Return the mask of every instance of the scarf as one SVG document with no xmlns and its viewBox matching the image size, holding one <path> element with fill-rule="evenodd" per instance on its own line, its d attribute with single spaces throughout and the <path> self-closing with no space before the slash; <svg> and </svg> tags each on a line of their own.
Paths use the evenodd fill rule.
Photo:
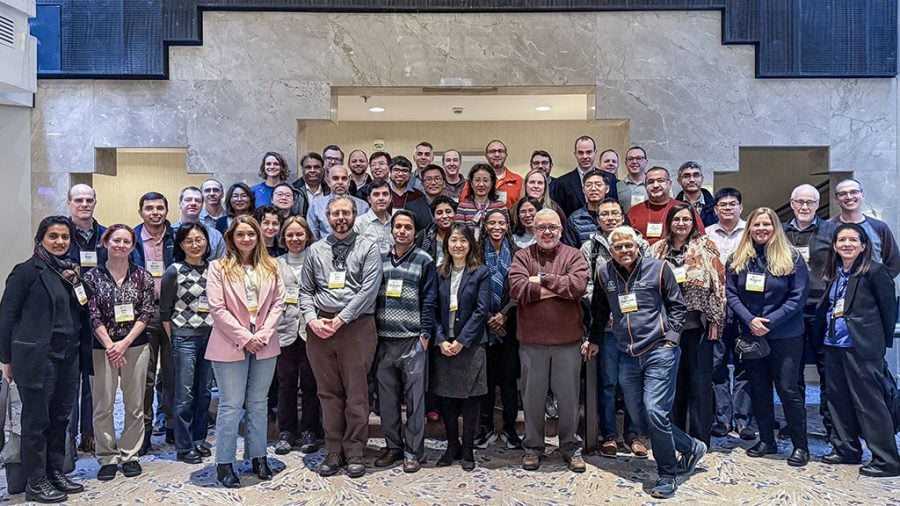
<svg viewBox="0 0 900 506">
<path fill-rule="evenodd" d="M 73 284 L 76 280 L 80 279 L 79 272 L 80 265 L 75 263 L 67 256 L 56 256 L 51 254 L 39 243 L 35 248 L 33 253 L 35 257 L 39 258 L 47 263 L 49 267 L 53 270 L 68 283 Z"/>
<path fill-rule="evenodd" d="M 504 283 L 511 265 L 512 257 L 507 237 L 502 240 L 500 252 L 496 252 L 489 240 L 485 241 L 485 254 L 486 264 L 489 268 L 491 275 L 491 287 L 490 313 L 494 314 L 500 311 L 503 293 Z"/>
</svg>

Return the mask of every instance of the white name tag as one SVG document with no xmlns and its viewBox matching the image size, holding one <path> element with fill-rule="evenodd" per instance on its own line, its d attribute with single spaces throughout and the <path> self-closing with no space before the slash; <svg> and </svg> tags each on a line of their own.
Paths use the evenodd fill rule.
<svg viewBox="0 0 900 506">
<path fill-rule="evenodd" d="M 799 246 L 801 247 L 797 247 L 797 249 L 805 261 L 808 263 L 810 258 L 810 250 L 809 246 Z"/>
<path fill-rule="evenodd" d="M 196 312 L 209 312 L 209 305 L 208 300 L 206 296 L 200 296 L 197 300 L 197 307 Z"/>
<path fill-rule="evenodd" d="M 752 292 L 763 292 L 765 287 L 765 274 L 749 273 L 748 272 L 745 286 L 747 291 Z"/>
<path fill-rule="evenodd" d="M 682 266 L 672 268 L 675 278 L 678 283 L 682 283 L 686 281 L 686 267 L 682 265 Z"/>
<path fill-rule="evenodd" d="M 837 318 L 844 316 L 844 305 L 845 299 L 841 298 L 834 302 L 833 313 L 833 317 Z"/>
<path fill-rule="evenodd" d="M 74 292 L 80 305 L 84 306 L 88 301 L 87 295 L 83 285 L 79 283 L 73 286 Z"/>
<path fill-rule="evenodd" d="M 133 304 L 127 304 L 115 305 L 114 308 L 115 322 L 118 323 L 134 321 L 135 317 L 134 309 Z"/>
<path fill-rule="evenodd" d="M 640 204 L 645 201 L 646 198 L 645 195 L 638 193 L 633 193 L 631 196 L 631 206 L 635 206 Z"/>
<path fill-rule="evenodd" d="M 637 311 L 638 307 L 636 298 L 636 294 L 631 293 L 629 294 L 619 295 L 618 298 L 620 309 L 622 313 L 628 313 L 632 312 Z"/>
<path fill-rule="evenodd" d="M 299 287 L 285 287 L 285 294 L 284 303 L 289 304 L 298 304 L 299 300 Z"/>
<path fill-rule="evenodd" d="M 497 194 L 497 199 L 505 204 L 507 200 L 507 195 L 508 195 L 506 191 L 498 191 Z"/>
<path fill-rule="evenodd" d="M 647 237 L 653 238 L 657 238 L 662 236 L 663 227 L 663 223 L 648 223 L 647 228 Z"/>
<path fill-rule="evenodd" d="M 387 285 L 386 292 L 387 297 L 393 297 L 398 298 L 402 296 L 403 283 L 403 279 L 392 279 L 387 281 Z"/>
<path fill-rule="evenodd" d="M 451 294 L 450 299 L 450 306 L 449 311 L 452 312 L 456 312 L 458 309 L 458 302 L 457 295 L 455 294 Z"/>
<path fill-rule="evenodd" d="M 151 275 L 153 277 L 157 278 L 162 276 L 165 268 L 163 261 L 154 261 L 150 260 L 146 262 L 146 268 Z"/>
<path fill-rule="evenodd" d="M 329 274 L 328 287 L 330 289 L 341 289 L 345 287 L 346 283 L 346 271 L 334 271 Z"/>
<path fill-rule="evenodd" d="M 96 251 L 80 251 L 80 265 L 83 267 L 95 267 L 98 262 L 98 256 Z"/>
<path fill-rule="evenodd" d="M 257 294 L 253 291 L 247 289 L 246 295 L 248 310 L 251 312 L 256 312 L 258 309 L 258 298 Z"/>
</svg>

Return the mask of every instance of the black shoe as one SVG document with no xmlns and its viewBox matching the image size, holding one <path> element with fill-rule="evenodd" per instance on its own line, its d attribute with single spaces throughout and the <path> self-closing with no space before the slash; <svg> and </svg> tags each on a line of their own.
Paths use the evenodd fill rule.
<svg viewBox="0 0 900 506">
<path fill-rule="evenodd" d="M 900 470 L 896 471 L 889 471 L 885 470 L 875 467 L 874 468 L 871 463 L 864 466 L 860 467 L 859 472 L 860 475 L 868 477 L 880 478 L 889 477 L 895 477 L 900 476 Z"/>
<path fill-rule="evenodd" d="M 307 454 L 316 452 L 319 448 L 316 435 L 310 431 L 305 431 L 301 434 L 301 438 L 298 442 L 301 452 Z"/>
<path fill-rule="evenodd" d="M 712 436 L 719 437 L 724 437 L 728 436 L 729 432 L 728 428 L 725 424 L 719 423 L 715 423 L 712 427 L 711 432 Z"/>
<path fill-rule="evenodd" d="M 139 476 L 142 472 L 142 467 L 138 461 L 131 461 L 122 464 L 123 475 L 127 477 L 134 477 Z"/>
<path fill-rule="evenodd" d="M 696 468 L 698 463 L 707 452 L 708 448 L 704 442 L 695 439 L 693 443 L 693 447 L 691 452 L 682 455 L 680 459 L 678 460 L 676 474 L 681 475 L 689 475 L 693 473 Z"/>
<path fill-rule="evenodd" d="M 347 457 L 346 472 L 347 476 L 351 478 L 358 478 L 364 476 L 366 472 L 366 470 L 362 457 L 357 456 L 355 457 Z"/>
<path fill-rule="evenodd" d="M 165 429 L 165 442 L 168 444 L 175 444 L 175 440 L 174 431 L 173 429 Z"/>
<path fill-rule="evenodd" d="M 53 487 L 62 492 L 69 494 L 79 493 L 84 490 L 84 486 L 73 481 L 60 471 L 52 471 L 47 478 Z"/>
<path fill-rule="evenodd" d="M 32 483 L 28 483 L 25 492 L 26 500 L 42 503 L 58 503 L 66 501 L 68 498 L 67 494 L 54 487 L 50 482 L 47 477 L 43 477 Z"/>
<path fill-rule="evenodd" d="M 821 458 L 822 462 L 827 464 L 834 465 L 850 464 L 857 465 L 861 463 L 861 459 L 857 459 L 853 460 L 849 459 L 846 459 L 833 450 L 830 454 L 826 455 Z"/>
<path fill-rule="evenodd" d="M 251 459 L 252 467 L 252 471 L 259 479 L 267 481 L 272 479 L 273 474 L 269 466 L 267 461 L 267 457 L 263 456 L 264 457 L 255 457 Z"/>
<path fill-rule="evenodd" d="M 770 454 L 777 454 L 777 445 L 764 442 L 760 440 L 757 444 L 746 450 L 747 456 L 755 458 Z"/>
<path fill-rule="evenodd" d="M 794 467 L 803 467 L 807 465 L 810 459 L 809 451 L 801 448 L 795 448 L 790 456 L 787 460 L 787 465 Z"/>
<path fill-rule="evenodd" d="M 743 426 L 738 428 L 739 437 L 743 440 L 751 441 L 756 439 L 756 433 L 753 429 L 748 426 Z"/>
<path fill-rule="evenodd" d="M 379 457 L 374 462 L 375 467 L 383 468 L 388 467 L 399 461 L 405 460 L 403 451 L 399 449 L 385 448 Z"/>
<path fill-rule="evenodd" d="M 453 461 L 460 459 L 461 450 L 459 446 L 449 446 L 442 455 L 436 462 L 435 467 L 446 467 L 452 465 Z"/>
<path fill-rule="evenodd" d="M 340 454 L 336 453 L 329 453 L 324 460 L 318 467 L 318 474 L 323 477 L 328 477 L 337 474 L 340 470 L 343 463 Z"/>
<path fill-rule="evenodd" d="M 149 431 L 145 431 L 144 439 L 141 447 L 138 452 L 138 456 L 143 456 L 147 455 L 152 448 L 151 435 Z"/>
<path fill-rule="evenodd" d="M 499 437 L 506 445 L 508 449 L 522 449 L 522 441 L 514 428 L 509 429 L 504 429 L 501 433 Z"/>
<path fill-rule="evenodd" d="M 287 431 L 283 431 L 279 433 L 278 439 L 276 442 L 274 451 L 276 455 L 285 455 L 291 452 L 293 441 L 293 436 L 291 432 Z"/>
<path fill-rule="evenodd" d="M 100 481 L 109 481 L 114 479 L 118 471 L 118 466 L 115 464 L 108 464 L 100 467 L 96 478 Z"/>
<path fill-rule="evenodd" d="M 176 460 L 182 462 L 190 464 L 199 464 L 203 462 L 202 457 L 195 449 L 192 449 L 188 451 L 182 451 L 176 452 Z"/>
<path fill-rule="evenodd" d="M 460 461 L 460 465 L 463 470 L 468 472 L 474 470 L 475 466 L 474 453 L 472 448 L 464 448 L 461 450 Z"/>
<path fill-rule="evenodd" d="M 201 457 L 206 458 L 211 457 L 211 453 L 210 449 L 205 446 L 201 444 L 194 445 L 194 449 Z"/>
<path fill-rule="evenodd" d="M 222 486 L 226 488 L 240 488 L 240 483 L 239 479 L 235 473 L 231 462 L 226 464 L 217 464 L 217 480 L 220 484 Z"/>
</svg>

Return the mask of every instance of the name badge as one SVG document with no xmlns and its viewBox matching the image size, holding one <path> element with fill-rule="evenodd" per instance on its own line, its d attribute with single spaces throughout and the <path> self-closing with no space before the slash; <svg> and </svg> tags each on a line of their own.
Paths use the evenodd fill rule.
<svg viewBox="0 0 900 506">
<path fill-rule="evenodd" d="M 628 313 L 632 312 L 637 311 L 638 307 L 636 296 L 637 295 L 633 293 L 618 296 L 619 306 L 622 313 Z"/>
<path fill-rule="evenodd" d="M 246 290 L 246 295 L 248 310 L 251 312 L 256 312 L 258 309 L 258 297 L 255 291 Z"/>
<path fill-rule="evenodd" d="M 74 285 L 74 292 L 80 305 L 84 306 L 88 301 L 88 300 L 84 286 L 80 283 Z"/>
<path fill-rule="evenodd" d="M 299 300 L 299 287 L 285 287 L 285 294 L 284 303 L 289 304 L 298 304 Z"/>
<path fill-rule="evenodd" d="M 197 300 L 197 305 L 196 312 L 209 312 L 209 305 L 208 300 L 206 296 L 199 296 Z"/>
<path fill-rule="evenodd" d="M 330 289 L 341 289 L 345 287 L 346 283 L 346 271 L 334 271 L 329 274 L 328 287 Z"/>
<path fill-rule="evenodd" d="M 748 272 L 745 286 L 747 291 L 752 292 L 763 292 L 765 285 L 765 274 L 749 273 Z"/>
<path fill-rule="evenodd" d="M 631 206 L 635 206 L 640 204 L 644 202 L 645 200 L 645 195 L 638 193 L 633 193 L 631 196 Z"/>
<path fill-rule="evenodd" d="M 841 298 L 836 300 L 834 304 L 833 311 L 833 317 L 835 318 L 844 317 L 844 305 L 845 299 Z"/>
<path fill-rule="evenodd" d="M 647 237 L 653 238 L 657 238 L 662 236 L 663 227 L 663 223 L 648 223 L 647 228 Z"/>
<path fill-rule="evenodd" d="M 507 200 L 507 195 L 508 195 L 506 191 L 498 191 L 497 194 L 497 199 L 505 204 Z"/>
<path fill-rule="evenodd" d="M 675 278 L 678 283 L 682 283 L 686 281 L 686 267 L 682 265 L 682 266 L 672 268 Z"/>
<path fill-rule="evenodd" d="M 403 283 L 403 279 L 392 279 L 387 281 L 387 286 L 386 293 L 387 297 L 394 297 L 398 298 L 402 296 Z"/>
<path fill-rule="evenodd" d="M 133 304 L 127 304 L 115 305 L 114 308 L 115 322 L 118 323 L 134 321 L 135 317 L 134 309 Z"/>
<path fill-rule="evenodd" d="M 98 256 L 96 251 L 80 251 L 80 265 L 83 267 L 95 267 L 98 262 Z"/>
<path fill-rule="evenodd" d="M 456 312 L 458 309 L 458 302 L 457 295 L 455 294 L 451 294 L 450 299 L 450 306 L 449 311 L 452 312 Z"/>
<path fill-rule="evenodd" d="M 808 263 L 810 258 L 810 250 L 809 246 L 799 246 L 801 247 L 797 247 L 797 249 L 805 261 Z"/>
<path fill-rule="evenodd" d="M 148 260 L 146 263 L 146 268 L 153 278 L 158 278 L 162 276 L 165 268 L 163 261 L 156 261 Z"/>
</svg>

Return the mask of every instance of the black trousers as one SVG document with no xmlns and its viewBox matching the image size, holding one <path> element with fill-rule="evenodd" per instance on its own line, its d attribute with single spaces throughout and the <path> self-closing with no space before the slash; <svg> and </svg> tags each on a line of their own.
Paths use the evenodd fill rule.
<svg viewBox="0 0 900 506">
<path fill-rule="evenodd" d="M 444 425 L 449 448 L 459 445 L 459 416 L 463 417 L 463 428 L 461 448 L 463 458 L 471 457 L 474 447 L 474 440 L 479 421 L 479 409 L 480 411 L 481 396 L 462 399 L 446 397 L 439 397 Z"/>
<path fill-rule="evenodd" d="M 79 358 L 77 349 L 73 349 L 64 359 L 48 359 L 46 363 L 34 366 L 44 368 L 43 385 L 39 388 L 19 388 L 22 403 L 21 426 L 21 459 L 24 471 L 31 483 L 45 476 L 50 470 L 62 471 L 65 455 L 65 447 L 69 420 L 76 397 L 79 374 Z"/>
<path fill-rule="evenodd" d="M 782 403 L 789 431 L 794 448 L 808 450 L 805 400 L 800 395 L 797 379 L 802 363 L 804 341 L 802 336 L 788 338 L 769 340 L 771 351 L 767 357 L 744 361 L 749 374 L 750 392 L 753 412 L 758 424 L 760 440 L 774 446 L 775 442 L 774 431 L 775 427 L 774 404 L 772 387 L 773 383 Z"/>
<path fill-rule="evenodd" d="M 828 393 L 827 389 L 828 383 L 824 369 L 824 346 L 818 345 L 814 336 L 815 318 L 815 307 L 805 309 L 804 315 L 805 335 L 804 352 L 798 379 L 801 397 L 805 400 L 806 385 L 804 376 L 805 364 L 814 363 L 819 377 L 820 396 L 819 413 L 822 418 L 824 427 L 830 443 L 834 430 L 834 423 L 828 407 Z"/>
<path fill-rule="evenodd" d="M 900 458 L 894 436 L 890 413 L 885 402 L 883 376 L 887 368 L 883 358 L 869 360 L 860 358 L 854 348 L 840 348 L 824 346 L 824 368 L 829 387 L 828 405 L 834 424 L 835 431 L 832 442 L 835 452 L 848 461 L 859 461 L 862 455 L 862 449 L 859 438 L 864 438 L 872 454 L 871 467 L 890 472 L 900 472 Z"/>
<path fill-rule="evenodd" d="M 488 393 L 481 397 L 480 416 L 480 425 L 490 432 L 494 430 L 494 411 L 496 396 L 496 389 L 499 388 L 503 415 L 503 430 L 514 430 L 518 411 L 518 400 L 517 381 L 520 371 L 518 342 L 514 335 L 507 334 L 503 341 L 486 347 L 486 366 Z"/>
<path fill-rule="evenodd" d="M 279 432 L 289 432 L 295 436 L 299 436 L 301 432 L 312 432 L 318 437 L 323 436 L 323 431 L 321 419 L 321 407 L 317 392 L 316 381 L 306 351 L 306 342 L 298 337 L 296 341 L 290 345 L 282 348 L 276 364 L 276 375 L 278 379 L 277 402 L 277 423 Z M 298 428 L 298 397 L 300 402 L 300 415 Z"/>
<path fill-rule="evenodd" d="M 714 341 L 708 341 L 706 328 L 684 330 L 680 340 L 680 345 L 682 352 L 676 382 L 675 396 L 671 414 L 672 422 L 691 436 L 704 442 L 710 446 L 711 428 L 714 419 L 713 374 L 713 355 Z"/>
</svg>

